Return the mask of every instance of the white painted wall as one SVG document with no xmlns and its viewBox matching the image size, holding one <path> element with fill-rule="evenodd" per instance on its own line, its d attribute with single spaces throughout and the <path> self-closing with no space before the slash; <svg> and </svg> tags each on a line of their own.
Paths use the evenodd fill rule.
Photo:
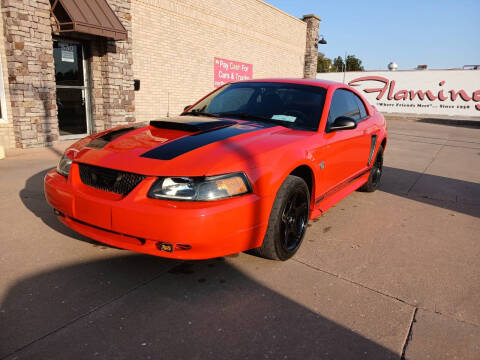
<svg viewBox="0 0 480 360">
<path fill-rule="evenodd" d="M 406 113 L 410 114 L 478 117 L 480 120 L 480 70 L 412 70 L 410 71 L 383 71 L 349 72 L 345 73 L 345 83 L 349 84 L 361 92 L 371 104 L 376 106 L 382 113 Z M 317 79 L 322 79 L 343 82 L 344 73 L 317 73 Z M 418 97 L 419 90 L 425 95 L 423 101 Z M 452 101 L 452 93 L 454 98 L 457 93 L 456 99 Z M 459 96 L 459 90 L 463 90 Z"/>
</svg>

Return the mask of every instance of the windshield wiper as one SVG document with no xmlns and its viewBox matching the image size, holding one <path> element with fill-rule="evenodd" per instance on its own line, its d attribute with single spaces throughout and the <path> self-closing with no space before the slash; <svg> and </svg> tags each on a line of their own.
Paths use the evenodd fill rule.
<svg viewBox="0 0 480 360">
<path fill-rule="evenodd" d="M 203 111 L 195 110 L 194 110 L 187 112 L 183 112 L 181 115 L 201 116 L 212 117 L 218 118 L 220 116 L 217 114 L 215 114 Z"/>
<path fill-rule="evenodd" d="M 286 127 L 290 127 L 292 123 L 285 121 L 279 120 L 275 120 L 257 115 L 241 112 L 226 112 L 224 113 L 219 113 L 218 116 L 225 117 L 229 117 L 258 121 L 278 125 Z"/>
</svg>

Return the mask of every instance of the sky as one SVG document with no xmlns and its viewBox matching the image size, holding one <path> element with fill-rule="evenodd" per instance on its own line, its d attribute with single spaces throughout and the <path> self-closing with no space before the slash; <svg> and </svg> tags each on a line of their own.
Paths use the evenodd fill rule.
<svg viewBox="0 0 480 360">
<path fill-rule="evenodd" d="M 319 45 L 319 51 L 331 58 L 338 56 L 344 57 L 345 52 L 355 55 L 360 58 L 366 70 L 386 70 L 389 62 L 395 61 L 401 69 L 411 69 L 420 64 L 427 64 L 429 69 L 441 69 L 462 67 L 463 65 L 480 64 L 480 0 L 405 0 L 401 1 L 355 0 L 332 1 L 318 0 L 266 0 L 266 2 L 296 17 L 313 13 L 321 18 L 320 31 L 327 41 L 326 45 Z"/>
</svg>

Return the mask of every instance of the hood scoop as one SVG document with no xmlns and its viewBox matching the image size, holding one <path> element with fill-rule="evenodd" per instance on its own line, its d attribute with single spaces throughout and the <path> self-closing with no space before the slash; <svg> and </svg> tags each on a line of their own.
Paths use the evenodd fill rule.
<svg viewBox="0 0 480 360">
<path fill-rule="evenodd" d="M 105 134 L 94 139 L 85 146 L 91 148 L 96 149 L 102 149 L 108 144 L 119 137 L 128 133 L 140 127 L 143 124 L 138 124 L 135 126 L 131 126 L 125 127 L 105 133 Z"/>
<path fill-rule="evenodd" d="M 207 132 L 212 130 L 217 129 L 228 127 L 237 124 L 235 121 L 224 120 L 202 121 L 178 121 L 156 120 L 150 121 L 150 126 L 161 129 L 177 130 L 182 131 L 194 133 L 201 132 Z"/>
</svg>

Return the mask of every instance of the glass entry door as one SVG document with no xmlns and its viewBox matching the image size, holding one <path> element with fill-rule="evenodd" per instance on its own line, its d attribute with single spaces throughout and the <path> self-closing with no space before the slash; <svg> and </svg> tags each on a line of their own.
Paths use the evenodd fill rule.
<svg viewBox="0 0 480 360">
<path fill-rule="evenodd" d="M 60 135 L 63 139 L 81 137 L 90 133 L 90 124 L 88 95 L 88 91 L 83 50 L 82 44 L 76 42 L 59 40 L 54 42 L 54 54 L 56 85 L 56 98 L 58 110 L 58 118 Z"/>
</svg>

